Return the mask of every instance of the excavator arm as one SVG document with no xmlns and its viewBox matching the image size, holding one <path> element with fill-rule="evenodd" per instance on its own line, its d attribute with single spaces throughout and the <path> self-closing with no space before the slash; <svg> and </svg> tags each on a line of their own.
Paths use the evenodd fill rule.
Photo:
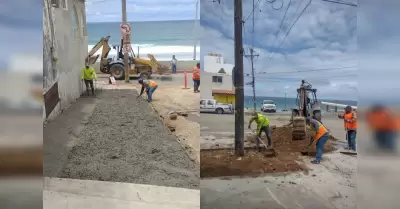
<svg viewBox="0 0 400 209">
<path fill-rule="evenodd" d="M 85 60 L 87 64 L 93 64 L 98 60 L 99 56 L 101 56 L 101 62 L 103 65 L 103 60 L 106 60 L 109 52 L 110 52 L 111 49 L 108 43 L 110 36 L 106 36 L 106 37 L 101 38 L 99 42 L 90 50 Z M 102 52 L 101 55 L 99 55 L 94 56 L 94 54 L 101 48 L 102 48 Z"/>
</svg>

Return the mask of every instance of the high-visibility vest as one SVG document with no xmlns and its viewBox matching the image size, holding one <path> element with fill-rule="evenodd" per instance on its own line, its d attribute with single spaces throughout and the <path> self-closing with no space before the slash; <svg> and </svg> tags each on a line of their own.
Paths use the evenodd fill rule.
<svg viewBox="0 0 400 209">
<path fill-rule="evenodd" d="M 195 67 L 192 74 L 192 79 L 196 80 L 200 80 L 200 69 L 196 67 Z"/>
<path fill-rule="evenodd" d="M 400 119 L 396 117 L 386 110 L 382 110 L 382 111 L 373 112 L 368 114 L 367 120 L 370 127 L 371 128 L 376 131 L 396 131 L 400 130 Z"/>
<path fill-rule="evenodd" d="M 344 127 L 348 130 L 356 130 L 358 128 L 358 124 L 357 121 L 353 122 L 346 122 L 346 120 L 352 120 L 353 118 L 353 116 L 354 112 L 351 112 L 344 115 Z"/>
<path fill-rule="evenodd" d="M 150 88 L 152 88 L 158 85 L 157 84 L 155 81 L 149 80 L 149 84 L 150 82 L 149 87 Z"/>
<path fill-rule="evenodd" d="M 324 134 L 328 133 L 328 131 L 324 125 L 318 121 L 317 120 L 313 120 L 319 125 L 319 129 L 315 131 L 317 132 L 315 133 L 314 137 L 314 140 L 319 140 Z"/>
</svg>

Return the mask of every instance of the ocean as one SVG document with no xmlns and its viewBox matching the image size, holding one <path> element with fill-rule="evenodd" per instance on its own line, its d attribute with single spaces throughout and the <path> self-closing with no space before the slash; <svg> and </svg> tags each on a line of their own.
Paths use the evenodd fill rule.
<svg viewBox="0 0 400 209">
<path fill-rule="evenodd" d="M 279 112 L 285 109 L 285 105 L 287 110 L 289 110 L 292 108 L 296 107 L 296 98 L 292 98 L 276 97 L 256 97 L 256 105 L 257 109 L 260 109 L 262 101 L 265 100 L 271 100 L 275 102 L 276 103 L 277 111 Z M 349 105 L 353 106 L 357 106 L 357 101 L 340 100 L 326 99 L 318 99 L 321 101 L 335 103 Z M 246 96 L 244 97 L 245 103 L 244 105 L 246 109 L 247 108 L 252 109 L 253 107 L 253 97 L 251 96 Z"/>
<path fill-rule="evenodd" d="M 137 54 L 139 47 L 139 53 L 142 57 L 147 54 L 153 54 L 158 61 L 170 61 L 173 55 L 175 55 L 178 61 L 193 60 L 194 50 L 194 24 L 194 20 L 183 20 L 181 21 L 157 21 L 135 22 L 130 22 L 132 27 L 131 40 L 133 51 Z M 120 29 L 120 22 L 97 22 L 95 23 L 87 23 L 88 39 L 88 51 L 103 37 L 110 35 L 109 45 L 120 45 L 121 34 Z M 200 59 L 200 35 L 197 38 L 196 58 Z M 113 48 L 109 53 L 109 57 L 114 57 L 117 53 Z M 198 23 L 196 31 L 200 31 Z M 95 54 L 101 54 L 100 50 Z"/>
</svg>

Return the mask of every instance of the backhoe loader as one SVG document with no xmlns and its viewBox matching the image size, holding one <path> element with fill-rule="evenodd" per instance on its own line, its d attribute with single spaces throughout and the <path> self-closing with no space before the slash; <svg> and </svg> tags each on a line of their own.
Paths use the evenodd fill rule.
<svg viewBox="0 0 400 209">
<path fill-rule="evenodd" d="M 317 89 L 313 89 L 311 84 L 302 79 L 301 86 L 297 90 L 297 96 L 296 103 L 297 107 L 292 109 L 292 113 L 291 122 L 293 126 L 292 129 L 292 140 L 302 140 L 306 138 L 307 129 L 306 124 L 306 117 L 310 116 L 315 119 L 322 123 L 321 118 L 321 104 L 316 95 Z"/>
<path fill-rule="evenodd" d="M 102 37 L 99 42 L 93 47 L 86 58 L 86 62 L 90 64 L 95 64 L 100 56 L 100 71 L 104 73 L 113 75 L 116 80 L 123 80 L 125 76 L 124 56 L 122 50 L 123 41 L 121 38 L 121 45 L 113 45 L 112 47 L 117 51 L 117 55 L 114 58 L 108 57 L 111 48 L 108 43 L 110 36 Z M 146 56 L 150 59 L 143 59 L 138 56 L 131 50 L 129 58 L 129 76 L 135 75 L 139 75 L 145 79 L 149 77 L 154 71 L 161 75 L 162 74 L 169 70 L 169 67 L 161 65 L 157 61 L 153 55 L 149 54 Z M 101 55 L 94 55 L 102 46 L 102 51 Z"/>
</svg>

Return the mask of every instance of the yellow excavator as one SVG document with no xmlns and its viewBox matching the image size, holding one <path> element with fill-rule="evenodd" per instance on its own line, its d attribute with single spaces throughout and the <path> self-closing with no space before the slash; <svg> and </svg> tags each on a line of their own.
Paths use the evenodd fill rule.
<svg viewBox="0 0 400 209">
<path fill-rule="evenodd" d="M 110 45 L 108 43 L 110 36 L 102 37 L 99 42 L 91 49 L 86 58 L 86 62 L 90 64 L 95 64 L 100 56 L 100 71 L 104 73 L 113 75 L 116 80 L 121 80 L 125 78 L 125 73 L 124 58 L 122 50 L 123 41 L 121 38 L 121 45 L 113 45 L 112 47 L 117 51 L 117 55 L 112 58 L 108 56 L 111 49 Z M 161 65 L 155 58 L 153 55 L 149 54 L 146 56 L 150 59 L 143 59 L 136 56 L 132 49 L 129 56 L 129 76 L 138 75 L 145 79 L 150 77 L 153 72 L 156 72 L 161 75 L 162 74 L 169 70 L 169 67 Z M 93 55 L 102 47 L 102 51 L 101 55 Z"/>
<path fill-rule="evenodd" d="M 296 105 L 297 107 L 292 109 L 292 115 L 291 119 L 292 127 L 292 140 L 302 140 L 306 138 L 307 129 L 306 124 L 306 117 L 310 116 L 311 117 L 321 122 L 322 124 L 321 108 L 321 104 L 316 95 L 317 89 L 312 88 L 312 85 L 304 80 L 303 79 L 300 86 L 297 90 L 297 94 Z"/>
</svg>

